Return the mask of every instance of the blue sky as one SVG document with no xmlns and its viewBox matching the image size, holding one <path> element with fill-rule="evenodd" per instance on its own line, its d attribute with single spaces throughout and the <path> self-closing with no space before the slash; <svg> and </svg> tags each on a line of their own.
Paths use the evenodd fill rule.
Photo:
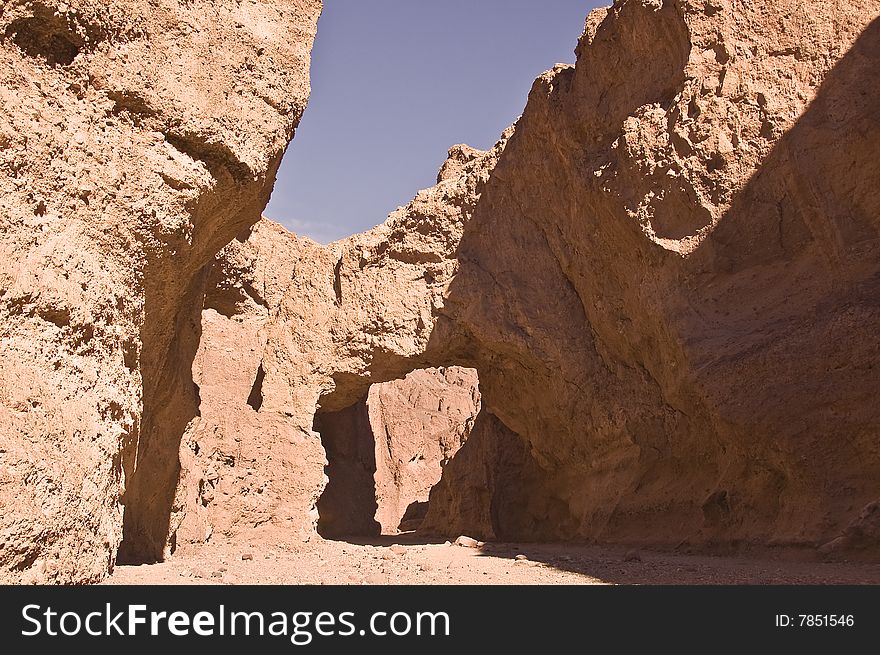
<svg viewBox="0 0 880 655">
<path fill-rule="evenodd" d="M 312 57 L 312 96 L 296 136 L 284 158 L 266 215 L 295 232 L 324 243 L 365 230 L 384 221 L 389 212 L 408 202 L 419 189 L 431 186 L 450 146 L 460 142 L 487 149 L 521 113 L 534 78 L 558 62 L 573 63 L 573 51 L 589 10 L 611 1 L 566 0 L 325 0 Z"/>
</svg>

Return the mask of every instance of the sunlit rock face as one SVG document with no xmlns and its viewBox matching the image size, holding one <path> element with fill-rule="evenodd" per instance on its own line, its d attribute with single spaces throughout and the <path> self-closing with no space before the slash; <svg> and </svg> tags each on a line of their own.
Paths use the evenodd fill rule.
<svg viewBox="0 0 880 655">
<path fill-rule="evenodd" d="M 309 94 L 309 56 L 321 3 L 316 0 L 241 2 L 237 0 L 6 0 L 0 7 L 0 477 L 0 580 L 82 583 L 102 578 L 118 557 L 149 560 L 161 557 L 167 542 L 171 504 L 178 475 L 178 446 L 185 427 L 198 411 L 198 393 L 192 382 L 191 364 L 198 342 L 205 266 L 226 243 L 258 220 L 270 193 L 278 164 L 303 111 Z"/>
</svg>

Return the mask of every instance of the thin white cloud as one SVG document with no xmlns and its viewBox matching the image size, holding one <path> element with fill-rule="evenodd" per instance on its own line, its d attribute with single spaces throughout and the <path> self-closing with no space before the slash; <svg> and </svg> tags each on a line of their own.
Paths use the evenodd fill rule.
<svg viewBox="0 0 880 655">
<path fill-rule="evenodd" d="M 292 232 L 299 236 L 304 236 L 312 239 L 317 242 L 325 245 L 354 234 L 356 230 L 343 225 L 316 222 L 289 217 L 283 217 L 275 216 L 270 213 L 263 213 L 267 218 L 281 224 Z"/>
</svg>

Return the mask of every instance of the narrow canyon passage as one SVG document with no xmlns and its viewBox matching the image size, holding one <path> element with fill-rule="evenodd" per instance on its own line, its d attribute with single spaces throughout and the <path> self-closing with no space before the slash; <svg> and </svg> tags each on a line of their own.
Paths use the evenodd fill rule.
<svg viewBox="0 0 880 655">
<path fill-rule="evenodd" d="M 317 530 L 324 538 L 370 537 L 408 532 L 419 528 L 429 510 L 429 496 L 433 487 L 440 481 L 443 470 L 468 439 L 480 409 L 477 373 L 472 369 L 451 367 L 443 369 L 420 369 L 412 372 L 406 378 L 372 386 L 368 394 L 353 405 L 338 411 L 317 413 L 313 429 L 320 434 L 328 462 L 325 470 L 328 482 L 317 504 L 318 515 Z"/>
<path fill-rule="evenodd" d="M 371 427 L 365 398 L 354 405 L 340 411 L 316 414 L 314 428 L 320 434 L 328 462 L 325 471 L 329 481 L 316 505 L 319 515 L 316 529 L 322 537 L 331 538 L 379 535 L 382 527 L 374 518 L 378 506 L 376 500 L 376 461 L 375 452 L 376 444 Z"/>
<path fill-rule="evenodd" d="M 320 435 L 327 459 L 325 470 L 328 481 L 317 503 L 317 532 L 326 539 L 359 539 L 406 534 L 410 537 L 453 540 L 462 535 L 485 541 L 534 541 L 538 538 L 567 541 L 578 528 L 565 503 L 554 494 L 545 470 L 539 465 L 526 441 L 483 406 L 476 369 L 454 367 L 416 370 L 403 379 L 373 385 L 366 396 L 346 409 L 316 414 L 314 428 Z"/>
</svg>

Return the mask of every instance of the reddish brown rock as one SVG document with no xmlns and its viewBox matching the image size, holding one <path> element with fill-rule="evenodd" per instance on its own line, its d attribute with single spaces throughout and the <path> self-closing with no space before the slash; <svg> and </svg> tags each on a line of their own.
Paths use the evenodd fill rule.
<svg viewBox="0 0 880 655">
<path fill-rule="evenodd" d="M 307 541 L 317 529 L 327 536 L 396 532 L 409 504 L 426 500 L 430 486 L 440 478 L 441 465 L 466 437 L 478 403 L 475 374 L 455 370 L 416 374 L 415 378 L 431 385 L 401 380 L 412 371 L 431 367 L 436 356 L 447 360 L 448 342 L 438 341 L 439 357 L 429 342 L 446 287 L 459 266 L 454 253 L 480 191 L 504 145 L 507 134 L 492 151 L 483 152 L 464 146 L 453 146 L 433 188 L 422 191 L 375 229 L 325 247 L 295 236 L 265 219 L 224 249 L 213 264 L 201 326 L 204 334 L 194 366 L 194 378 L 200 387 L 200 416 L 190 424 L 180 450 L 183 469 L 170 529 L 175 544 L 196 544 L 211 538 Z M 255 495 L 242 479 L 247 472 L 264 492 Z M 245 465 L 231 465 L 233 451 L 244 456 Z M 394 435 L 389 452 L 387 430 Z"/>
<path fill-rule="evenodd" d="M 480 404 L 476 370 L 452 367 L 444 369 L 416 370 L 404 379 L 372 386 L 368 396 L 367 403 L 376 456 L 375 491 L 377 506 L 376 518 L 385 534 L 393 534 L 400 530 L 407 531 L 420 527 L 428 507 L 430 489 L 440 480 L 443 468 L 449 463 L 469 437 Z"/>
<path fill-rule="evenodd" d="M 262 542 L 301 541 L 313 534 L 314 502 L 290 502 L 294 499 L 316 498 L 323 486 L 325 455 L 318 435 L 308 426 L 301 426 L 282 414 L 262 412 L 264 375 L 261 363 L 266 343 L 266 329 L 291 281 L 298 259 L 311 257 L 321 247 L 306 239 L 300 239 L 270 221 L 263 221 L 224 249 L 210 272 L 201 324 L 202 338 L 193 365 L 193 378 L 199 389 L 199 415 L 189 424 L 180 447 L 181 475 L 170 528 L 174 543 L 179 547 L 220 539 Z"/>
<path fill-rule="evenodd" d="M 363 494 L 343 485 L 324 520 L 344 531 L 360 521 L 366 531 L 392 524 L 407 498 L 400 480 L 419 443 L 444 459 L 458 436 L 421 442 L 413 435 L 436 419 L 450 427 L 466 411 L 426 419 L 419 387 L 385 389 L 397 404 L 379 420 L 369 415 L 369 389 L 420 369 L 461 366 L 478 370 L 482 411 L 432 493 L 424 529 L 479 539 L 591 540 L 665 546 L 791 545 L 877 557 L 878 374 L 878 160 L 880 26 L 877 1 L 620 0 L 588 17 L 574 66 L 559 65 L 536 80 L 521 120 L 489 152 L 453 147 L 436 184 L 370 232 L 323 247 L 264 222 L 249 232 L 268 196 L 277 163 L 305 102 L 307 57 L 318 3 L 264 2 L 250 14 L 231 1 L 176 3 L 125 13 L 114 4 L 70 0 L 60 14 L 53 3 L 10 2 L 0 10 L 0 104 L 0 208 L 0 444 L 3 475 L 0 561 L 5 579 L 80 581 L 100 578 L 119 551 L 128 558 L 157 558 L 167 543 L 196 543 L 218 533 L 236 541 L 311 540 L 323 502 L 334 497 L 322 471 L 327 453 L 329 479 L 358 478 Z M 391 420 L 390 454 L 377 457 L 375 427 Z M 377 502 L 375 473 L 382 466 L 398 482 L 378 485 L 386 515 Z M 234 20 L 203 22 L 207 6 Z M 211 47 L 225 54 L 209 66 L 202 54 Z M 184 472 L 175 497 L 180 446 Z M 420 495 L 430 478 L 411 477 Z"/>
<path fill-rule="evenodd" d="M 878 8 L 874 1 L 766 2 L 623 0 L 589 15 L 574 66 L 559 65 L 536 80 L 523 116 L 491 153 L 456 147 L 442 170 L 438 186 L 423 192 L 380 227 L 297 259 L 297 273 L 265 331 L 262 411 L 283 415 L 306 431 L 354 412 L 371 386 L 422 368 L 458 365 L 477 369 L 483 417 L 433 492 L 425 529 L 486 539 L 579 539 L 663 546 L 733 544 L 818 546 L 838 537 L 871 553 L 872 511 L 880 465 L 873 439 L 880 425 L 877 366 L 878 221 L 876 98 L 863 90 L 877 86 Z M 349 454 L 370 467 L 367 442 Z M 349 514 L 374 520 L 368 503 Z M 316 495 L 304 494 L 292 503 L 308 508 Z"/>
</svg>

